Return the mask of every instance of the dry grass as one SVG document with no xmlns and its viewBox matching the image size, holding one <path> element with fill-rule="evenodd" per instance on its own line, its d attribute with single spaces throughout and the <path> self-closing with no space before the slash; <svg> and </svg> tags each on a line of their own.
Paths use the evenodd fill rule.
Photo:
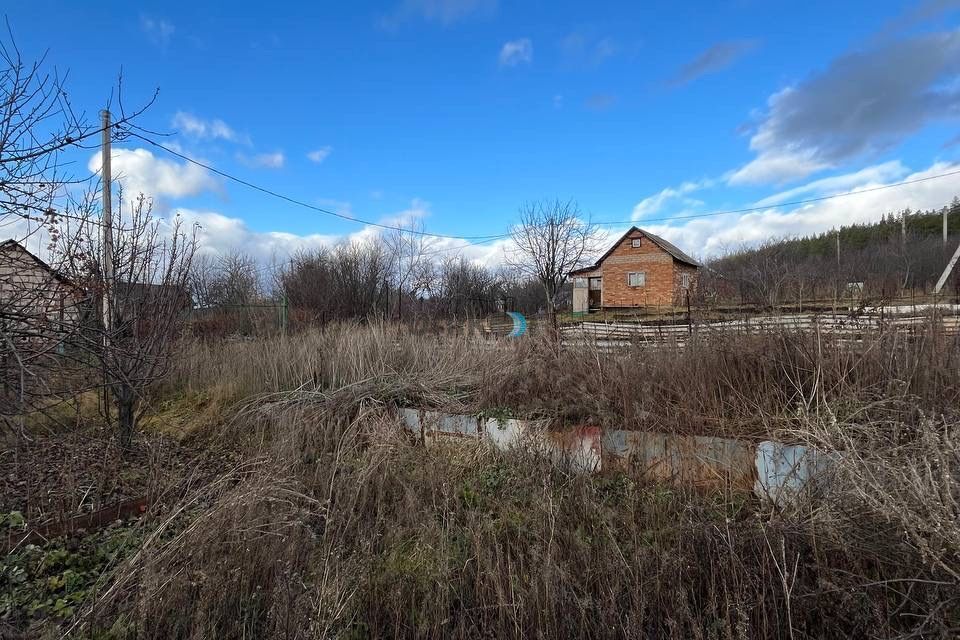
<svg viewBox="0 0 960 640">
<path fill-rule="evenodd" d="M 831 409 L 841 420 L 872 420 L 870 409 L 880 399 L 903 398 L 929 412 L 954 413 L 960 404 L 960 337 L 945 336 L 932 325 L 914 333 L 892 331 L 854 343 L 813 334 L 719 335 L 708 341 L 694 341 L 685 346 L 636 344 L 611 353 L 590 345 L 559 349 L 543 336 L 520 340 L 482 341 L 466 336 L 417 336 L 393 325 L 338 325 L 292 337 L 216 344 L 187 343 L 164 394 L 202 394 L 228 404 L 263 393 L 331 389 L 373 381 L 382 388 L 392 387 L 383 401 L 473 411 L 506 409 L 513 414 L 554 419 L 559 423 L 593 423 L 613 428 L 767 437 L 796 426 L 796 413 L 806 407 L 813 389 L 817 391 L 816 402 Z M 899 419 L 915 425 L 920 415 L 907 410 Z"/>
<path fill-rule="evenodd" d="M 960 626 L 958 540 L 957 345 L 932 334 L 909 340 L 895 334 L 851 347 L 812 337 L 783 335 L 652 350 L 636 346 L 613 358 L 589 348 L 563 350 L 535 340 L 489 346 L 461 338 L 414 337 L 393 328 L 350 326 L 274 341 L 188 347 L 165 394 L 202 394 L 234 407 L 220 425 L 206 425 L 195 446 L 227 445 L 240 453 L 243 464 L 171 508 L 137 555 L 124 564 L 76 622 L 75 635 L 111 628 L 112 637 L 179 638 L 230 637 L 316 638 L 635 637 L 707 638 L 950 637 Z M 507 406 L 526 413 L 671 429 L 775 433 L 841 453 L 837 479 L 818 500 L 772 511 L 748 495 L 696 493 L 643 484 L 629 474 L 569 475 L 533 452 L 453 448 L 422 449 L 403 436 L 389 405 L 409 403 L 475 409 Z"/>
</svg>

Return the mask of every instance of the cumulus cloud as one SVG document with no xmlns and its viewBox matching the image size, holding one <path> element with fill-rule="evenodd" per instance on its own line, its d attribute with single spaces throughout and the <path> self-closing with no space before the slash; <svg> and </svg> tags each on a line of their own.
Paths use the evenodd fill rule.
<svg viewBox="0 0 960 640">
<path fill-rule="evenodd" d="M 111 156 L 111 167 L 114 178 L 122 184 L 126 196 L 133 197 L 141 193 L 153 198 L 183 198 L 207 191 L 219 189 L 219 182 L 207 170 L 191 163 L 175 161 L 156 157 L 151 151 L 142 148 L 130 149 L 113 148 Z M 102 164 L 100 154 L 92 155 L 88 163 L 88 169 L 92 172 L 99 172 Z"/>
<path fill-rule="evenodd" d="M 374 242 L 389 231 L 378 227 L 366 226 L 348 234 L 299 234 L 277 231 L 261 231 L 252 229 L 244 220 L 228 216 L 218 212 L 187 209 L 176 209 L 186 227 L 197 225 L 200 252 L 223 255 L 237 250 L 249 254 L 263 264 L 276 260 L 283 261 L 298 250 L 309 250 L 347 243 L 359 243 Z M 491 266 L 499 265 L 503 261 L 506 239 L 487 244 L 476 244 L 464 240 L 449 238 L 430 239 L 428 250 L 435 259 L 439 260 L 451 255 L 461 255 L 471 261 Z M 415 198 L 405 209 L 380 218 L 378 223 L 390 225 L 405 225 L 422 220 L 430 215 L 430 203 Z M 350 203 L 327 202 L 323 204 L 341 213 L 350 214 Z"/>
<path fill-rule="evenodd" d="M 667 203 L 677 202 L 686 207 L 701 205 L 701 201 L 689 197 L 689 193 L 711 186 L 713 181 L 706 180 L 697 182 L 687 181 L 676 187 L 668 187 L 653 195 L 643 199 L 635 206 L 632 212 L 631 220 L 640 220 L 644 217 L 661 212 Z"/>
<path fill-rule="evenodd" d="M 176 212 L 181 218 L 187 229 L 196 226 L 200 250 L 202 253 L 225 254 L 235 251 L 241 251 L 250 255 L 262 263 L 266 263 L 275 258 L 285 259 L 297 251 L 331 246 L 343 240 L 343 236 L 318 234 L 309 234 L 301 235 L 278 231 L 258 231 L 253 229 L 242 219 L 227 216 L 217 212 L 178 208 Z"/>
<path fill-rule="evenodd" d="M 687 84 L 703 76 L 720 71 L 730 66 L 742 57 L 757 47 L 759 43 L 755 40 L 732 40 L 714 44 L 688 63 L 681 67 L 674 77 L 670 80 L 669 85 L 676 86 Z"/>
<path fill-rule="evenodd" d="M 307 153 L 307 158 L 312 162 L 320 164 L 332 153 L 333 149 L 331 146 L 325 146 Z"/>
<path fill-rule="evenodd" d="M 249 138 L 243 134 L 239 134 L 222 120 L 217 118 L 207 120 L 183 111 L 178 111 L 172 120 L 172 126 L 181 132 L 192 137 L 203 139 L 220 139 L 228 141 L 249 144 Z"/>
<path fill-rule="evenodd" d="M 884 214 L 906 208 L 919 209 L 939 208 L 949 203 L 959 189 L 955 179 L 943 178 L 880 190 L 866 191 L 893 182 L 912 181 L 960 169 L 960 164 L 936 163 L 921 171 L 912 172 L 898 163 L 885 163 L 850 174 L 817 181 L 763 200 L 758 205 L 771 204 L 769 208 L 755 212 L 694 219 L 678 224 L 657 224 L 644 227 L 674 242 L 692 254 L 703 257 L 716 256 L 732 248 L 757 244 L 767 239 L 819 233 L 844 225 L 877 221 Z M 793 207 L 778 207 L 776 203 L 794 199 L 797 194 L 823 194 L 844 193 L 856 194 Z M 838 184 L 847 187 L 837 189 Z"/>
<path fill-rule="evenodd" d="M 862 155 L 875 154 L 889 149 L 931 122 L 960 117 L 960 34 L 958 30 L 941 33 L 928 33 L 877 44 L 868 49 L 844 54 L 823 71 L 772 95 L 749 143 L 756 157 L 731 175 L 731 184 L 782 182 L 803 177 L 820 170 L 833 167 Z"/>
<path fill-rule="evenodd" d="M 278 169 L 283 168 L 285 161 L 285 156 L 282 151 L 276 151 L 274 152 L 250 155 L 244 154 L 237 154 L 237 159 L 242 163 L 251 168 L 257 168 Z"/>
<path fill-rule="evenodd" d="M 165 48 L 169 43 L 176 29 L 172 23 L 164 19 L 159 19 L 144 15 L 141 15 L 140 22 L 141 29 L 152 43 L 158 46 Z"/>
<path fill-rule="evenodd" d="M 784 202 L 844 192 L 849 189 L 876 186 L 899 180 L 910 172 L 909 168 L 902 164 L 899 160 L 895 160 L 877 165 L 871 166 L 855 172 L 821 179 L 769 196 L 757 202 L 755 206 L 777 205 Z"/>
<path fill-rule="evenodd" d="M 532 41 L 528 38 L 521 38 L 516 40 L 506 42 L 502 47 L 499 54 L 499 62 L 501 66 L 512 67 L 522 64 L 528 64 L 532 62 L 533 50 Z"/>
<path fill-rule="evenodd" d="M 803 148 L 776 148 L 772 146 L 762 151 L 758 157 L 730 174 L 729 181 L 731 185 L 763 184 L 771 183 L 782 184 L 796 179 L 800 179 L 822 170 L 832 168 L 832 164 L 824 160 L 819 159 L 815 149 Z M 757 149 L 758 145 L 751 143 L 752 148 Z"/>
<path fill-rule="evenodd" d="M 497 6 L 497 0 L 404 0 L 389 14 L 381 17 L 378 23 L 381 28 L 393 30 L 412 20 L 421 20 L 446 27 L 475 16 L 489 16 L 496 12 Z"/>
</svg>

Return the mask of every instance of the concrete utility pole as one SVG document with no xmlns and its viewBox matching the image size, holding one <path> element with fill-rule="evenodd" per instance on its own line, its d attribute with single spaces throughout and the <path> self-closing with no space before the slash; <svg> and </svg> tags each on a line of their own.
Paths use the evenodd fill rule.
<svg viewBox="0 0 960 640">
<path fill-rule="evenodd" d="M 960 258 L 960 246 L 959 244 L 952 257 L 948 263 L 945 269 L 934 288 L 934 294 L 939 294 L 946 282 L 951 272 Z"/>
<path fill-rule="evenodd" d="M 945 206 L 942 213 L 943 217 L 943 243 L 946 248 L 948 240 L 948 219 L 949 209 Z"/>
<path fill-rule="evenodd" d="M 114 271 L 113 258 L 112 205 L 111 182 L 112 178 L 111 165 L 111 113 L 106 109 L 101 111 L 102 127 L 102 147 L 101 151 L 102 167 L 101 175 L 102 187 L 102 215 L 101 219 L 103 260 L 102 264 L 103 292 L 102 302 L 103 306 L 102 313 L 104 329 L 104 344 L 107 345 L 112 324 L 112 304 L 111 297 Z"/>
</svg>

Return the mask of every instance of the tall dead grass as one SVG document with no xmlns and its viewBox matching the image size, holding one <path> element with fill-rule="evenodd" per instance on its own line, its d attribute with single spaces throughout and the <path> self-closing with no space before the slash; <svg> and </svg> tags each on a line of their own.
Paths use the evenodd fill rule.
<svg viewBox="0 0 960 640">
<path fill-rule="evenodd" d="M 611 350 L 590 343 L 561 348 L 543 336 L 520 340 L 481 341 L 469 336 L 414 335 L 395 325 L 336 325 L 290 337 L 218 344 L 186 343 L 165 393 L 208 393 L 235 402 L 258 394 L 296 389 L 324 390 L 373 381 L 402 388 L 405 394 L 385 400 L 469 411 L 505 410 L 521 416 L 550 418 L 559 423 L 592 423 L 607 427 L 765 438 L 795 426 L 797 413 L 805 409 L 814 389 L 817 402 L 844 420 L 872 420 L 871 408 L 881 399 L 904 398 L 900 419 L 915 425 L 920 416 L 912 407 L 922 407 L 928 412 L 954 414 L 960 404 L 960 336 L 946 336 L 932 324 L 915 331 L 891 331 L 865 335 L 858 341 L 808 333 L 788 332 L 755 335 L 717 334 L 692 340 L 685 345 L 668 344 L 655 346 L 639 343 Z"/>
<path fill-rule="evenodd" d="M 820 337 L 787 334 L 656 349 L 636 346 L 612 356 L 589 346 L 569 350 L 536 341 L 486 345 L 464 339 L 409 336 L 391 327 L 338 327 L 293 339 L 223 346 L 219 351 L 191 344 L 167 393 L 219 391 L 238 405 L 213 433 L 216 441 L 231 443 L 247 462 L 160 521 L 139 554 L 120 569 L 76 628 L 87 633 L 110 627 L 120 637 L 173 638 L 230 637 L 318 638 L 637 637 L 702 638 L 951 637 L 960 625 L 960 582 L 957 575 L 957 345 L 936 336 L 885 336 L 852 346 Z M 389 406 L 406 403 L 479 409 L 501 407 L 573 421 L 592 418 L 612 424 L 779 435 L 834 451 L 840 463 L 834 483 L 817 499 L 778 511 L 736 492 L 708 494 L 646 484 L 624 472 L 571 476 L 533 451 L 496 452 L 477 448 L 422 448 L 406 438 Z"/>
</svg>

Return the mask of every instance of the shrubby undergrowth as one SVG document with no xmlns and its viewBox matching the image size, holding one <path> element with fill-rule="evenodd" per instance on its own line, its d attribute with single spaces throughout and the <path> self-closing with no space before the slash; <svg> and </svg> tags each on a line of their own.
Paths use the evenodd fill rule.
<svg viewBox="0 0 960 640">
<path fill-rule="evenodd" d="M 201 396 L 223 413 L 220 421 L 204 419 L 185 441 L 196 447 L 231 450 L 236 462 L 214 482 L 190 489 L 162 515 L 146 522 L 143 546 L 123 563 L 76 617 L 74 633 L 152 638 L 249 637 L 674 637 L 678 638 L 949 637 L 960 624 L 957 403 L 957 339 L 928 331 L 912 335 L 894 333 L 845 343 L 810 335 L 736 336 L 679 347 L 632 347 L 613 354 L 588 345 L 564 349 L 546 340 L 484 342 L 460 336 L 418 336 L 390 326 L 337 326 L 284 339 L 184 346 L 176 371 L 161 393 L 169 399 Z M 841 464 L 833 484 L 814 499 L 775 509 L 748 494 L 700 492 L 646 483 L 640 477 L 619 471 L 590 476 L 570 474 L 532 451 L 496 452 L 470 446 L 422 448 L 399 429 L 393 405 L 445 407 L 462 411 L 503 410 L 570 423 L 791 439 L 834 451 Z"/>
</svg>

